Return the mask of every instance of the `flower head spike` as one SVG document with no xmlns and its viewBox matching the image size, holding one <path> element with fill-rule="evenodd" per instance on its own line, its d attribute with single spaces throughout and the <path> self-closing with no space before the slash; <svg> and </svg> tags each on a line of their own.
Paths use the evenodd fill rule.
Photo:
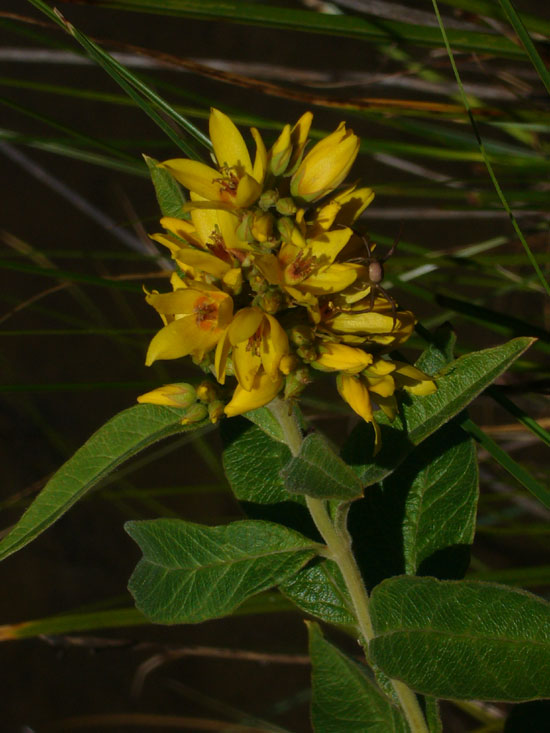
<svg viewBox="0 0 550 733">
<path fill-rule="evenodd" d="M 197 388 L 198 401 L 186 408 L 185 420 L 219 420 L 222 415 L 234 416 L 267 404 L 281 391 L 287 400 L 297 399 L 317 370 L 336 374 L 339 393 L 363 419 L 374 425 L 377 451 L 380 445 L 380 434 L 374 412 L 381 408 L 390 419 L 397 413 L 396 391 L 402 388 L 421 397 L 436 389 L 432 380 L 416 368 L 381 356 L 409 338 L 416 320 L 410 311 L 401 310 L 380 284 L 384 275 L 380 261 L 372 257 L 368 239 L 354 229 L 357 219 L 374 198 L 372 190 L 354 183 L 340 189 L 359 151 L 359 139 L 344 123 L 306 152 L 312 116 L 308 111 L 292 126 L 286 124 L 268 152 L 257 129 L 250 129 L 257 148 L 254 160 L 237 126 L 222 111 L 211 109 L 209 129 L 213 147 L 212 165 L 185 159 L 168 160 L 161 165 L 190 191 L 183 218 L 164 217 L 161 222 L 166 231 L 151 237 L 168 248 L 177 268 L 171 275 L 172 293 L 147 293 L 147 301 L 158 311 L 164 325 L 151 341 L 146 363 L 189 355 L 219 383 Z M 140 400 L 172 405 L 188 398 L 175 385 L 145 394 Z M 237 385 L 224 386 L 234 377 Z"/>
</svg>

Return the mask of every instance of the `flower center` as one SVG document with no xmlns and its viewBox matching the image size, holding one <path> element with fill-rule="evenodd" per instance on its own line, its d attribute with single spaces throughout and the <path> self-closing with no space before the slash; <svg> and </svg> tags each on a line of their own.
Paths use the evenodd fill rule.
<svg viewBox="0 0 550 733">
<path fill-rule="evenodd" d="M 217 304 L 210 301 L 207 296 L 200 296 L 197 300 L 194 305 L 195 320 L 198 327 L 204 330 L 210 330 L 217 325 L 217 320 L 218 308 Z"/>
</svg>

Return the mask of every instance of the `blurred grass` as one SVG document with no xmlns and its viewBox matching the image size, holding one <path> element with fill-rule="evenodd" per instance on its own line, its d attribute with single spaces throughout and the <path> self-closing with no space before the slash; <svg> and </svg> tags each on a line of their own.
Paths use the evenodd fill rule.
<svg viewBox="0 0 550 733">
<path fill-rule="evenodd" d="M 6 61 L 0 79 L 5 120 L 0 131 L 0 152 L 14 148 L 53 170 L 79 192 L 75 169 L 84 177 L 118 177 L 130 200 L 130 211 L 120 200 L 108 202 L 119 226 L 138 243 L 132 252 L 108 224 L 100 225 L 80 208 L 80 226 L 97 226 L 97 247 L 85 246 L 62 230 L 37 234 L 26 250 L 1 245 L 0 266 L 9 285 L 0 292 L 0 337 L 15 356 L 51 346 L 58 364 L 31 373 L 8 365 L 7 351 L 0 359 L 5 375 L 0 390 L 23 418 L 51 446 L 55 456 L 38 463 L 36 481 L 72 446 L 45 399 L 64 401 L 68 393 L 104 401 L 106 417 L 111 403 L 128 404 L 142 390 L 180 376 L 174 365 L 157 365 L 146 373 L 141 364 L 154 319 L 145 320 L 141 285 L 162 289 L 163 264 L 143 243 L 156 226 L 154 196 L 141 154 L 172 157 L 178 147 L 194 157 L 207 153 L 206 122 L 211 104 L 222 107 L 241 126 L 257 125 L 269 144 L 285 121 L 293 121 L 306 106 L 316 113 L 315 139 L 324 135 L 345 117 L 363 138 L 354 172 L 378 194 L 360 224 L 385 251 L 404 220 L 404 236 L 387 267 L 387 285 L 401 304 L 413 306 L 429 329 L 449 319 L 459 333 L 458 354 L 518 335 L 536 335 L 540 342 L 474 409 L 475 437 L 482 443 L 482 500 L 471 576 L 549 591 L 550 567 L 541 553 L 548 526 L 549 431 L 540 423 L 549 413 L 550 306 L 544 290 L 550 273 L 549 202 L 550 105 L 547 59 L 550 33 L 548 10 L 536 5 L 536 14 L 522 12 L 522 2 L 475 0 L 440 0 L 443 27 L 452 20 L 477 29 L 447 28 L 449 47 L 456 56 L 457 85 L 435 14 L 431 25 L 401 23 L 393 1 L 382 3 L 387 18 L 350 10 L 334 1 L 331 14 L 305 9 L 300 3 L 163 0 L 96 0 L 76 8 L 70 2 L 57 5 L 75 26 L 67 26 L 44 1 L 32 0 L 17 7 L 25 16 L 0 11 L 0 27 L 17 55 Z M 225 495 L 218 451 L 200 436 L 194 443 L 158 449 L 120 475 L 116 490 L 106 486 L 98 496 L 126 518 L 186 514 L 190 497 Z M 314 69 L 306 52 L 298 62 L 253 57 L 238 45 L 244 29 L 282 47 L 288 32 L 293 39 L 317 35 L 336 67 Z M 198 34 L 197 18 L 212 25 L 214 40 L 198 60 L 172 42 L 166 48 L 157 27 L 187 22 Z M 171 458 L 175 467 L 186 461 L 195 466 L 194 478 L 176 473 L 181 485 L 155 490 L 140 484 L 136 472 Z M 124 26 L 126 11 L 144 24 L 154 15 L 149 45 L 137 48 Z M 32 489 L 23 485 L 20 496 L 7 487 L 3 511 L 22 507 Z M 361 50 L 354 63 L 336 61 L 344 38 Z M 86 83 L 74 82 L 74 70 L 85 52 L 99 65 L 84 68 Z M 312 395 L 305 408 L 321 419 L 330 413 L 326 403 Z M 57 202 L 69 222 L 78 207 L 68 191 Z M 93 616 L 75 616 L 73 630 L 94 629 Z M 104 354 L 114 374 L 96 373 L 96 353 Z M 515 567 L 507 566 L 519 540 L 527 547 Z M 23 236 L 17 216 L 11 218 L 9 237 Z M 30 51 L 44 51 L 41 65 L 24 60 Z M 146 113 L 160 129 L 132 123 Z M 421 329 L 411 343 L 416 350 L 425 345 Z M 80 356 L 85 340 L 90 339 L 91 356 Z M 53 65 L 53 51 L 71 52 Z M 215 38 L 230 39 L 218 54 Z M 505 422 L 509 432 L 490 431 Z M 92 124 L 94 116 L 106 120 L 105 126 Z M 53 176 L 41 184 L 53 191 Z M 221 503 L 218 512 L 238 511 Z M 151 202 L 142 209 L 133 200 Z M 97 629 L 109 617 L 97 617 Z M 313 70 L 322 76 L 309 83 Z"/>
</svg>

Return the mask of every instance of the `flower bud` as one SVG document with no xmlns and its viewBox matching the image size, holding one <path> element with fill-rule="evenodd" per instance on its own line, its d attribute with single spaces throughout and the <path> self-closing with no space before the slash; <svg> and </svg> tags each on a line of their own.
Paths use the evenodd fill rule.
<svg viewBox="0 0 550 733">
<path fill-rule="evenodd" d="M 291 128 L 288 123 L 283 129 L 273 146 L 269 154 L 269 158 L 268 167 L 271 173 L 275 176 L 281 176 L 286 171 L 292 152 L 293 148 L 291 140 Z"/>
<path fill-rule="evenodd" d="M 307 367 L 303 367 L 292 372 L 286 377 L 284 393 L 284 399 L 291 399 L 299 397 L 305 388 L 311 381 L 310 371 Z"/>
<path fill-rule="evenodd" d="M 185 413 L 183 418 L 181 420 L 181 425 L 186 425 L 203 421 L 208 415 L 208 410 L 207 406 L 199 402 L 197 402 L 189 408 Z"/>
<path fill-rule="evenodd" d="M 214 400 L 208 404 L 208 412 L 210 420 L 213 424 L 217 423 L 221 418 L 224 414 L 224 410 L 225 404 L 220 400 Z"/>
<path fill-rule="evenodd" d="M 163 386 L 155 389 L 138 397 L 137 401 L 141 403 L 161 405 L 170 407 L 189 408 L 196 400 L 197 396 L 195 388 L 191 385 L 186 383 L 176 383 Z"/>
<path fill-rule="evenodd" d="M 291 180 L 291 193 L 294 198 L 301 199 L 307 202 L 315 201 L 336 188 L 346 177 L 359 151 L 359 139 L 351 130 L 347 130 L 343 121 L 334 132 L 317 143 L 304 158 Z"/>
<path fill-rule="evenodd" d="M 279 196 L 278 190 L 274 189 L 271 189 L 264 191 L 259 200 L 259 205 L 262 210 L 267 211 L 271 207 L 275 205 L 278 200 Z"/>
<path fill-rule="evenodd" d="M 212 402 L 217 399 L 218 396 L 216 387 L 211 381 L 205 380 L 197 387 L 196 391 L 197 397 L 201 402 L 208 403 Z"/>
<path fill-rule="evenodd" d="M 280 198 L 276 204 L 276 209 L 278 213 L 284 216 L 289 216 L 297 212 L 297 207 L 295 201 L 290 197 L 286 197 L 284 198 Z"/>
</svg>

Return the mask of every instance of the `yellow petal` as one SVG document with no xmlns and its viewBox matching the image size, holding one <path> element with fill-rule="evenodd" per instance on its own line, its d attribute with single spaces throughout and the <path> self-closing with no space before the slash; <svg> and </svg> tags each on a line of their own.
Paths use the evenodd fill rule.
<svg viewBox="0 0 550 733">
<path fill-rule="evenodd" d="M 272 147 L 269 153 L 269 168 L 271 173 L 275 176 L 279 176 L 284 173 L 289 163 L 292 152 L 291 131 L 290 125 L 286 124 Z"/>
<path fill-rule="evenodd" d="M 267 167 L 267 161 L 268 157 L 266 148 L 262 138 L 258 130 L 254 126 L 250 130 L 256 145 L 256 151 L 252 174 L 254 179 L 259 183 L 262 184 L 264 180 Z"/>
<path fill-rule="evenodd" d="M 350 374 L 358 373 L 367 367 L 372 363 L 373 359 L 372 355 L 360 349 L 338 343 L 325 343 L 320 348 L 320 356 L 312 365 L 317 368 L 318 364 L 323 369 L 331 371 L 344 371 Z"/>
<path fill-rule="evenodd" d="M 309 277 L 300 284 L 300 288 L 312 294 L 317 295 L 327 294 L 339 292 L 352 284 L 356 277 L 356 272 L 354 268 L 349 267 L 343 263 L 335 263 L 320 270 Z"/>
<path fill-rule="evenodd" d="M 314 256 L 322 258 L 325 264 L 333 262 L 337 256 L 347 243 L 353 233 L 350 228 L 345 227 L 330 231 L 324 232 L 313 238 L 308 240 L 308 246 Z"/>
<path fill-rule="evenodd" d="M 259 197 L 262 191 L 262 185 L 251 175 L 245 174 L 239 180 L 236 193 L 233 199 L 234 206 L 238 208 L 246 208 L 252 205 Z"/>
<path fill-rule="evenodd" d="M 396 388 L 395 381 L 392 376 L 389 374 L 383 377 L 377 378 L 366 377 L 369 391 L 380 396 L 381 397 L 386 398 L 394 394 Z"/>
<path fill-rule="evenodd" d="M 357 377 L 345 374 L 339 374 L 337 380 L 337 387 L 339 392 L 342 397 L 352 408 L 357 413 L 367 422 L 373 422 L 373 412 L 369 392 L 365 384 Z"/>
<path fill-rule="evenodd" d="M 264 330 L 261 347 L 261 359 L 265 371 L 271 379 L 276 380 L 278 377 L 279 365 L 282 357 L 288 353 L 289 349 L 288 337 L 285 331 L 279 323 L 277 319 L 270 315 L 266 314 L 264 324 Z"/>
<path fill-rule="evenodd" d="M 292 155 L 287 170 L 287 175 L 288 175 L 294 172 L 294 168 L 299 164 L 306 144 L 313 117 L 313 115 L 309 110 L 300 117 L 291 130 L 291 141 L 293 149 Z"/>
<path fill-rule="evenodd" d="M 228 330 L 227 328 L 223 335 L 218 342 L 216 348 L 214 365 L 216 378 L 220 384 L 224 384 L 225 382 L 227 358 L 231 348 L 231 344 L 228 337 Z"/>
<path fill-rule="evenodd" d="M 214 152 L 220 168 L 226 167 L 235 169 L 239 177 L 246 173 L 252 176 L 253 170 L 249 153 L 241 133 L 229 117 L 219 110 L 212 108 L 210 113 L 209 126 L 210 138 L 214 148 Z"/>
<path fill-rule="evenodd" d="M 234 317 L 229 330 L 229 340 L 233 346 L 243 341 L 248 341 L 248 339 L 256 333 L 264 317 L 262 311 L 257 308 L 249 307 L 238 311 Z"/>
<path fill-rule="evenodd" d="M 181 248 L 174 257 L 178 262 L 197 269 L 212 275 L 216 278 L 221 279 L 231 269 L 230 265 L 214 255 L 207 252 L 186 248 Z"/>
<path fill-rule="evenodd" d="M 195 346 L 195 336 L 197 330 L 192 316 L 189 315 L 174 321 L 173 321 L 163 328 L 153 337 L 148 349 L 145 362 L 148 367 L 155 361 L 159 359 L 176 359 L 187 355 L 191 353 Z"/>
<path fill-rule="evenodd" d="M 239 383 L 245 391 L 249 391 L 253 388 L 254 380 L 262 364 L 261 356 L 255 353 L 255 350 L 250 348 L 247 341 L 242 341 L 233 347 L 232 354 L 232 358 L 235 375 Z"/>
<path fill-rule="evenodd" d="M 265 373 L 261 372 L 256 376 L 251 391 L 246 391 L 238 384 L 232 398 L 225 408 L 225 414 L 230 417 L 261 407 L 269 403 L 277 394 L 283 385 L 283 378 L 281 377 L 275 381 L 271 380 Z"/>
<path fill-rule="evenodd" d="M 164 168 L 170 172 L 172 176 L 186 188 L 199 194 L 206 199 L 211 200 L 218 200 L 221 198 L 220 193 L 220 185 L 216 180 L 220 178 L 220 173 L 216 170 L 199 161 L 187 159 L 170 159 L 160 164 L 160 167 Z"/>
</svg>

